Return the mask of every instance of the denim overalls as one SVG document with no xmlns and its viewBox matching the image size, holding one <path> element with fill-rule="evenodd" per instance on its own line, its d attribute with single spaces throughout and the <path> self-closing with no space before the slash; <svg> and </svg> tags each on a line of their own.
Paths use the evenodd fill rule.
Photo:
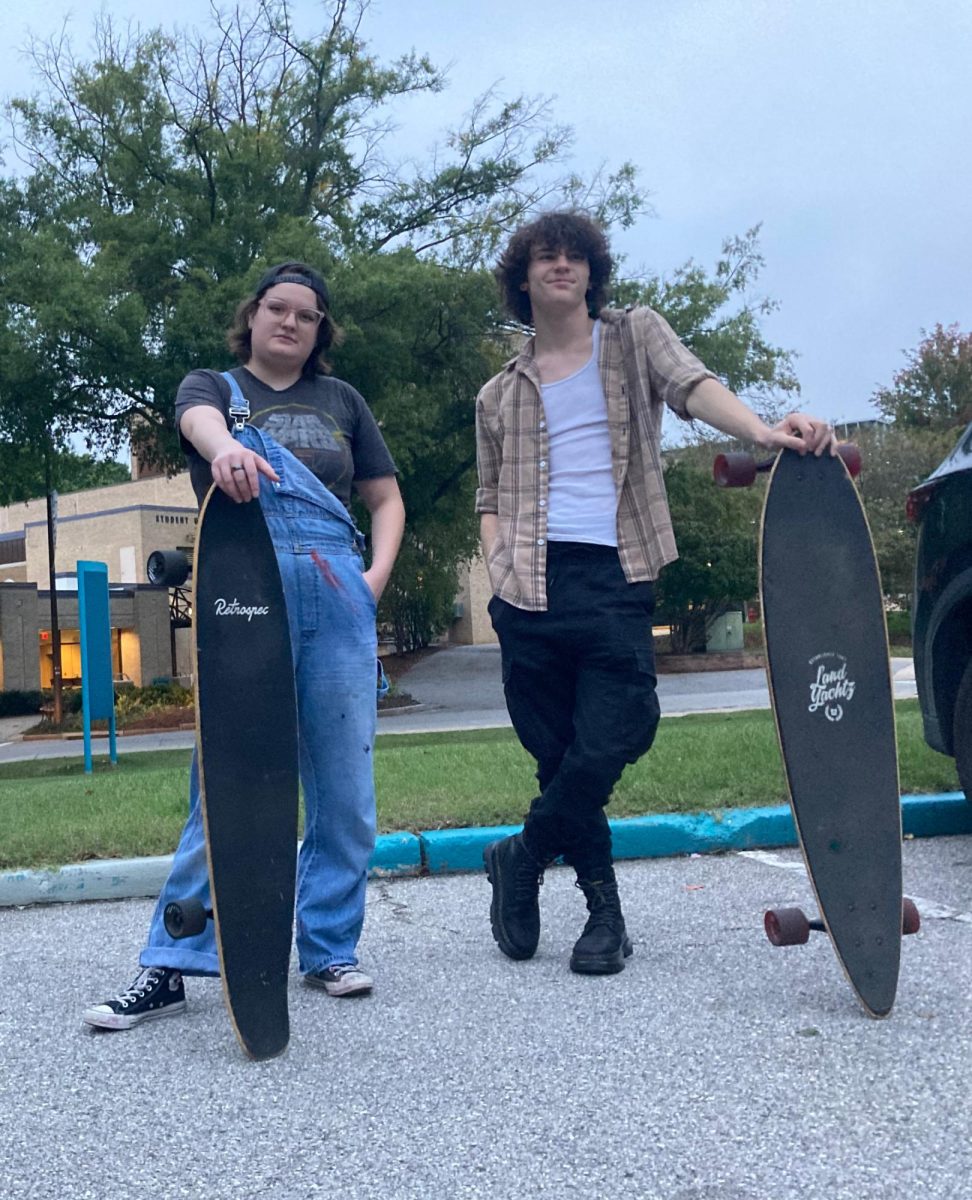
<svg viewBox="0 0 972 1200">
<path fill-rule="evenodd" d="M 281 478 L 278 484 L 261 477 L 260 502 L 276 550 L 289 618 L 296 680 L 300 772 L 305 808 L 304 835 L 297 866 L 296 942 L 301 973 L 317 972 L 335 964 L 357 964 L 357 945 L 363 925 L 368 861 L 374 846 L 376 824 L 373 759 L 376 718 L 376 602 L 363 576 L 362 539 L 343 504 L 285 448 L 255 427 L 238 421 L 233 436 L 266 459 Z M 162 916 L 167 902 L 184 897 L 197 897 L 210 907 L 210 889 L 200 806 L 198 762 L 194 752 L 190 778 L 190 811 L 169 876 L 160 895 L 140 962 L 143 967 L 166 966 L 190 974 L 216 975 L 219 971 L 212 921 L 199 936 L 174 941 L 165 931 Z"/>
</svg>

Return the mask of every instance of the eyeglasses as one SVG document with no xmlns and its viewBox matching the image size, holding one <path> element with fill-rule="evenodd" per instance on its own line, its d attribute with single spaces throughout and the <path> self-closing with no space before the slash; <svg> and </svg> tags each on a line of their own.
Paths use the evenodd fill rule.
<svg viewBox="0 0 972 1200">
<path fill-rule="evenodd" d="M 298 323 L 306 328 L 316 328 L 323 318 L 323 314 L 316 309 L 295 307 L 279 299 L 265 299 L 260 302 L 269 314 L 276 320 L 282 321 L 292 312 Z"/>
</svg>

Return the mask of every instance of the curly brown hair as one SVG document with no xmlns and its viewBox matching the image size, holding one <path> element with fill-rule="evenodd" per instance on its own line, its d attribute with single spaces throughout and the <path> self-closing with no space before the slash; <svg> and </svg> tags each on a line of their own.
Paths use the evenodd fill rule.
<svg viewBox="0 0 972 1200">
<path fill-rule="evenodd" d="M 332 367 L 325 353 L 332 347 L 340 345 L 343 339 L 343 332 L 333 319 L 329 310 L 329 293 L 326 285 L 319 273 L 306 264 L 298 262 L 285 262 L 271 268 L 261 277 L 253 294 L 242 301 L 237 308 L 226 336 L 227 346 L 243 365 L 247 365 L 252 355 L 250 321 L 263 295 L 278 282 L 297 282 L 312 289 L 317 297 L 322 319 L 318 326 L 315 347 L 303 365 L 302 374 L 306 379 L 321 374 L 330 374 Z"/>
<path fill-rule="evenodd" d="M 532 325 L 532 308 L 529 295 L 520 287 L 526 280 L 532 253 L 539 248 L 581 253 L 587 260 L 591 275 L 586 296 L 589 314 L 595 316 L 607 302 L 609 291 L 608 286 L 614 264 L 603 229 L 589 216 L 577 209 L 547 213 L 519 229 L 512 237 L 494 270 L 506 307 L 517 320 L 526 325 Z"/>
</svg>

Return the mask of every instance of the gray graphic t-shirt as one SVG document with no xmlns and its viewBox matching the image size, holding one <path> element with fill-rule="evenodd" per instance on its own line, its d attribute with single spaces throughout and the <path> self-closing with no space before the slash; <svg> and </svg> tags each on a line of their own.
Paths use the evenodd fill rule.
<svg viewBox="0 0 972 1200">
<path fill-rule="evenodd" d="M 395 466 L 372 414 L 360 394 L 347 383 L 329 376 L 301 379 L 287 389 L 276 391 L 255 377 L 243 366 L 232 371 L 251 407 L 250 423 L 266 432 L 298 458 L 344 504 L 349 506 L 353 481 L 395 474 Z M 218 409 L 229 424 L 229 386 L 217 371 L 197 370 L 186 376 L 179 387 L 174 411 L 177 425 L 186 409 L 202 403 Z M 183 438 L 192 484 L 200 505 L 212 482 L 210 464 Z"/>
</svg>

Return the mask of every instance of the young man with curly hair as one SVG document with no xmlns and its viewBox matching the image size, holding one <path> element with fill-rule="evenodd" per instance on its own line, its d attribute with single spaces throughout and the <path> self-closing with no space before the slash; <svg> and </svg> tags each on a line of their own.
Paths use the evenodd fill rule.
<svg viewBox="0 0 972 1200">
<path fill-rule="evenodd" d="M 519 740 L 536 760 L 539 793 L 531 803 L 522 832 L 491 844 L 483 854 L 492 892 L 490 917 L 494 939 L 510 959 L 529 959 L 536 951 L 540 934 L 539 891 L 544 869 L 559 856 L 574 868 L 590 914 L 570 959 L 571 970 L 587 974 L 619 973 L 632 950 L 620 904 L 605 807 L 625 765 L 639 759 L 652 744 L 659 718 L 652 633 L 653 582 L 676 551 L 663 480 L 660 447 L 662 414 L 666 405 L 683 419 L 699 419 L 724 433 L 773 450 L 784 447 L 819 455 L 834 450 L 833 429 L 824 421 L 796 412 L 771 428 L 722 384 L 682 343 L 660 315 L 645 307 L 624 311 L 604 307 L 613 263 L 602 229 L 580 212 L 554 212 L 540 217 L 514 234 L 495 271 L 506 305 L 515 318 L 535 331 L 528 343 L 479 393 L 476 409 L 481 535 L 493 593 L 488 609 L 501 646 L 505 698 Z"/>
</svg>

